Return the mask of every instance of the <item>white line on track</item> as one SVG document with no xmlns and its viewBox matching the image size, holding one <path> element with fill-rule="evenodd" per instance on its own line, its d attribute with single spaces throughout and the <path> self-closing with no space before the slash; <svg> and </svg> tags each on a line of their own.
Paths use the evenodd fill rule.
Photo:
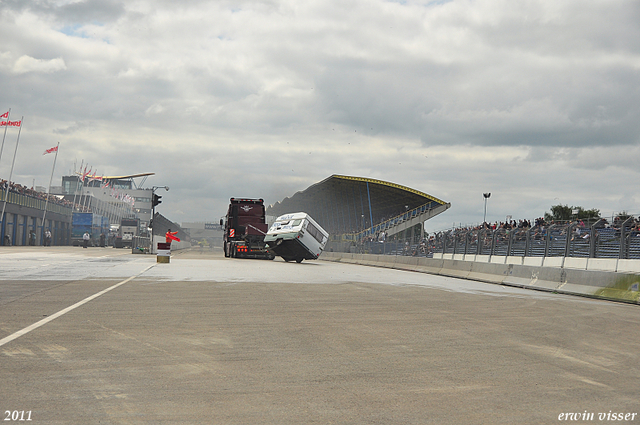
<svg viewBox="0 0 640 425">
<path fill-rule="evenodd" d="M 79 307 L 120 286 L 125 284 L 144 273 L 156 265 L 157 264 L 153 264 L 148 267 L 136 275 L 130 277 L 112 286 L 86 298 L 54 314 L 8 336 L 0 340 L 0 347 L 44 325 Z"/>
</svg>

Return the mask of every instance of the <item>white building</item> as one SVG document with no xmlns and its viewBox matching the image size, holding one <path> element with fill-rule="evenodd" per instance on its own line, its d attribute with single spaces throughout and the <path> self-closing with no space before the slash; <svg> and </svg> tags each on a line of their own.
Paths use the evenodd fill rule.
<svg viewBox="0 0 640 425">
<path fill-rule="evenodd" d="M 63 197 L 76 205 L 75 211 L 92 212 L 107 217 L 111 225 L 120 224 L 121 218 L 140 218 L 140 226 L 143 230 L 148 226 L 152 213 L 152 188 L 141 188 L 147 177 L 155 173 L 143 173 L 124 176 L 110 176 L 104 177 L 86 176 L 83 180 L 82 175 L 62 176 L 62 186 L 51 188 L 51 193 Z M 135 178 L 142 178 L 141 184 L 136 184 Z"/>
</svg>

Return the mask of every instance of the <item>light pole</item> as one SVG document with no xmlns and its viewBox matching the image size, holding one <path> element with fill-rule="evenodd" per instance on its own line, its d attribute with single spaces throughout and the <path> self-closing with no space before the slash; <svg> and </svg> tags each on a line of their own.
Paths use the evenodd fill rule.
<svg viewBox="0 0 640 425">
<path fill-rule="evenodd" d="M 483 193 L 484 201 L 484 209 L 483 226 L 485 222 L 486 224 L 486 220 L 487 202 L 488 199 L 491 195 L 491 193 Z"/>
</svg>

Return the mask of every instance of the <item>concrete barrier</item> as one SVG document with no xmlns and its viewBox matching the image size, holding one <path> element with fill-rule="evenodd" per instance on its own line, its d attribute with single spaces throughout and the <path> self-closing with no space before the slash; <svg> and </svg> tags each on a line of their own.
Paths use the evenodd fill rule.
<svg viewBox="0 0 640 425">
<path fill-rule="evenodd" d="M 415 271 L 445 276 L 561 293 L 586 296 L 610 300 L 640 303 L 640 260 L 623 260 L 550 257 L 507 257 L 497 256 L 491 261 L 490 257 L 485 255 L 472 256 L 478 261 L 465 261 L 471 256 L 466 256 L 461 260 L 451 254 L 436 258 L 340 253 L 331 252 L 322 254 L 321 260 L 343 262 Z"/>
<path fill-rule="evenodd" d="M 441 274 L 442 268 L 443 270 L 445 260 L 441 259 L 424 258 L 420 258 L 418 264 L 416 272 L 417 271 L 433 274 Z"/>
<path fill-rule="evenodd" d="M 544 257 L 523 257 L 523 266 L 542 267 Z"/>
<path fill-rule="evenodd" d="M 596 271 L 606 271 L 613 272 L 617 271 L 618 259 L 600 258 L 589 258 L 587 264 L 587 270 Z"/>
<path fill-rule="evenodd" d="M 442 266 L 438 274 L 445 276 L 461 278 L 468 278 L 473 263 L 465 261 L 455 260 L 443 260 Z"/>
<path fill-rule="evenodd" d="M 570 257 L 564 257 L 563 267 L 569 269 L 586 270 L 587 268 L 588 258 Z"/>
<path fill-rule="evenodd" d="M 619 259 L 617 265 L 617 272 L 627 273 L 634 274 L 640 274 L 640 260 Z"/>
<path fill-rule="evenodd" d="M 562 268 L 563 266 L 565 257 L 544 257 L 543 262 L 543 267 L 555 267 Z"/>
<path fill-rule="evenodd" d="M 493 255 L 495 256 L 491 256 L 489 262 L 493 264 L 505 264 L 506 262 L 506 256 L 499 256 Z"/>
<path fill-rule="evenodd" d="M 509 256 L 507 257 L 506 258 L 506 264 L 518 265 L 522 265 L 523 263 L 523 258 L 525 257 L 515 256 Z"/>
<path fill-rule="evenodd" d="M 504 264 L 490 263 L 480 263 L 476 262 L 472 264 L 471 271 L 467 278 L 469 279 L 486 282 L 495 283 L 502 283 L 508 274 L 509 266 Z"/>
</svg>

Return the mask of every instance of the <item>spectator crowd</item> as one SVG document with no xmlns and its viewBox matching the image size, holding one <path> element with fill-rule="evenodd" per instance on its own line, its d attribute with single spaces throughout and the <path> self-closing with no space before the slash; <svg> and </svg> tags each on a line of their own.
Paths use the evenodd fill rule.
<svg viewBox="0 0 640 425">
<path fill-rule="evenodd" d="M 54 195 L 49 195 L 43 192 L 40 192 L 14 182 L 10 182 L 4 179 L 0 180 L 0 190 L 4 197 L 4 193 L 9 192 L 16 193 L 38 199 L 45 200 L 48 198 L 49 202 L 55 204 L 71 208 L 72 208 L 74 203 Z M 76 210 L 81 210 L 84 208 L 78 204 L 76 204 Z"/>
</svg>

